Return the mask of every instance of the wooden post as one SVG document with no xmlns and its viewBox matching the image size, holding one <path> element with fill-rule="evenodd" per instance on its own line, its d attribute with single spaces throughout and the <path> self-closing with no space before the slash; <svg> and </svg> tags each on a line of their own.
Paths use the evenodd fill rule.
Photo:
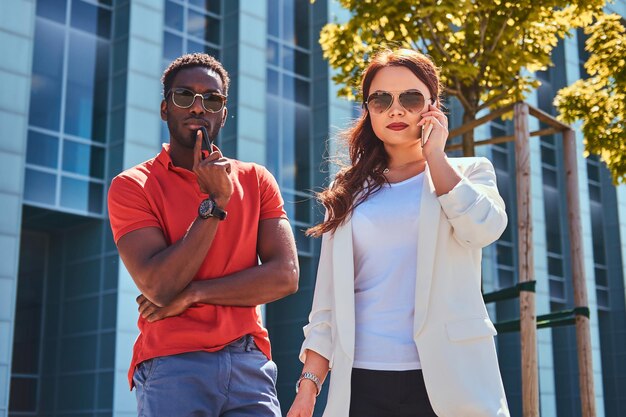
<svg viewBox="0 0 626 417">
<path fill-rule="evenodd" d="M 582 229 L 580 213 L 576 146 L 574 130 L 568 129 L 563 131 L 563 147 L 566 177 L 566 194 L 568 213 L 568 221 L 570 240 L 570 253 L 572 264 L 572 274 L 574 293 L 574 302 L 576 307 L 587 307 L 588 303 L 584 269 L 582 241 Z M 579 382 L 583 417 L 596 417 L 593 375 L 592 356 L 589 318 L 581 315 L 576 315 L 576 335 L 579 372 Z"/>
<path fill-rule="evenodd" d="M 515 151 L 517 196 L 518 226 L 518 232 L 519 282 L 533 281 L 534 272 L 531 211 L 530 147 L 529 149 L 528 107 L 527 103 L 518 103 L 514 105 Z M 521 291 L 520 297 L 521 364 L 522 368 L 522 400 L 524 417 L 539 417 L 538 387 L 538 370 L 536 330 L 535 292 Z"/>
</svg>

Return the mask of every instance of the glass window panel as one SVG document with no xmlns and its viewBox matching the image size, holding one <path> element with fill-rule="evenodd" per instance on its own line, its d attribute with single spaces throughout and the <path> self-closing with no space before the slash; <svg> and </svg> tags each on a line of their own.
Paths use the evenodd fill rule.
<svg viewBox="0 0 626 417">
<path fill-rule="evenodd" d="M 277 152 L 280 137 L 279 126 L 280 100 L 277 97 L 267 96 L 266 99 L 266 107 L 268 111 L 266 111 L 266 137 L 267 141 L 266 154 L 266 161 L 268 170 L 279 180 L 279 173 L 278 169 L 279 165 L 279 152 Z M 272 71 L 268 71 L 269 75 Z"/>
<path fill-rule="evenodd" d="M 610 307 L 609 302 L 609 294 L 607 290 L 603 289 L 597 289 L 596 291 L 597 299 L 597 303 L 599 307 L 608 308 Z"/>
<path fill-rule="evenodd" d="M 563 277 L 563 263 L 562 259 L 554 257 L 548 256 L 548 273 L 553 276 Z"/>
<path fill-rule="evenodd" d="M 282 97 L 289 100 L 295 100 L 295 80 L 293 77 L 283 73 L 282 80 Z"/>
<path fill-rule="evenodd" d="M 310 82 L 298 79 L 295 79 L 295 86 L 296 102 L 303 104 L 308 106 L 310 99 Z"/>
<path fill-rule="evenodd" d="M 97 190 L 95 186 L 99 185 L 100 191 L 103 187 L 98 184 L 94 184 L 84 180 L 66 177 L 62 177 L 61 190 L 61 205 L 68 208 L 98 213 L 101 212 L 95 209 L 95 207 L 99 201 L 101 206 L 102 196 L 96 196 Z M 91 205 L 95 206 L 93 210 L 91 209 Z"/>
<path fill-rule="evenodd" d="M 166 31 L 164 34 L 163 57 L 169 60 L 173 60 L 182 55 L 183 51 L 183 40 L 180 36 L 170 33 Z"/>
<path fill-rule="evenodd" d="M 56 175 L 27 168 L 25 175 L 24 198 L 27 201 L 35 202 L 53 205 L 55 204 L 56 188 Z"/>
<path fill-rule="evenodd" d="M 183 32 L 183 6 L 168 0 L 165 6 L 165 26 Z"/>
<path fill-rule="evenodd" d="M 562 281 L 550 279 L 549 281 L 550 295 L 552 298 L 556 298 L 558 300 L 565 300 L 565 287 L 563 282 Z"/>
<path fill-rule="evenodd" d="M 507 288 L 513 285 L 514 283 L 514 273 L 513 271 L 508 269 L 498 268 L 498 282 L 499 288 Z"/>
<path fill-rule="evenodd" d="M 279 37 L 279 17 L 280 9 L 278 0 L 268 0 L 267 16 L 268 18 L 267 22 L 268 26 L 268 34 L 275 37 Z"/>
<path fill-rule="evenodd" d="M 605 267 L 597 267 L 596 265 L 595 272 L 595 277 L 596 285 L 604 287 L 608 287 L 608 280 L 607 271 Z"/>
<path fill-rule="evenodd" d="M 65 139 L 63 146 L 63 170 L 67 172 L 71 172 L 87 176 L 98 178 L 103 178 L 104 172 L 104 149 L 102 148 L 72 141 Z"/>
<path fill-rule="evenodd" d="M 588 179 L 592 181 L 599 182 L 600 182 L 600 173 L 599 166 L 595 163 L 588 161 L 587 164 L 587 169 Z"/>
<path fill-rule="evenodd" d="M 295 51 L 294 49 L 289 47 L 283 46 L 282 51 L 282 67 L 286 70 L 292 72 L 296 71 L 295 70 Z"/>
<path fill-rule="evenodd" d="M 512 247 L 503 245 L 497 245 L 497 260 L 498 264 L 502 265 L 513 266 L 513 251 Z"/>
<path fill-rule="evenodd" d="M 283 1 L 283 5 L 282 9 L 283 13 L 282 18 L 282 30 L 281 39 L 289 43 L 295 44 L 295 40 L 294 25 L 295 21 L 294 14 L 294 0 L 287 0 Z"/>
<path fill-rule="evenodd" d="M 501 169 L 506 171 L 508 167 L 508 160 L 507 156 L 504 152 L 496 151 L 496 149 L 494 149 L 492 154 L 493 158 L 494 167 L 498 169 Z"/>
<path fill-rule="evenodd" d="M 295 15 L 295 43 L 299 46 L 308 49 L 310 48 L 310 37 L 309 33 L 310 25 L 309 21 L 310 7 L 310 0 L 296 0 L 295 3 L 296 10 Z"/>
<path fill-rule="evenodd" d="M 95 407 L 95 373 L 90 373 L 86 374 L 68 374 L 59 376 L 57 381 L 57 400 L 56 404 L 59 410 L 70 410 L 74 412 L 65 414 L 74 417 L 81 417 L 92 416 L 92 413 L 79 414 L 77 411 L 88 409 L 91 410 Z"/>
<path fill-rule="evenodd" d="M 604 238 L 603 210 L 601 205 L 595 202 L 590 205 L 591 211 L 591 219 L 594 263 L 602 265 L 606 263 L 606 258 Z"/>
<path fill-rule="evenodd" d="M 295 156 L 296 154 L 296 189 L 304 191 L 312 188 L 310 174 L 311 169 L 310 134 L 309 124 L 310 122 L 310 109 L 299 106 L 296 109 L 295 139 L 296 143 Z M 305 218 L 300 217 L 296 219 L 309 223 L 310 210 L 309 208 Z"/>
<path fill-rule="evenodd" d="M 36 374 L 38 371 L 39 349 L 40 345 L 41 317 L 42 309 L 41 296 L 38 300 L 24 301 L 19 300 L 16 310 L 16 314 L 14 336 L 14 351 L 12 361 L 12 372 L 22 374 Z M 20 274 L 20 280 L 24 279 L 35 285 L 29 277 Z M 39 275 L 44 274 L 40 270 Z"/>
<path fill-rule="evenodd" d="M 590 183 L 589 184 L 589 191 L 590 199 L 593 201 L 597 202 L 601 202 L 601 190 L 600 186 Z"/>
<path fill-rule="evenodd" d="M 311 224 L 311 220 L 312 206 L 311 205 L 312 199 L 308 197 L 302 197 L 298 196 L 298 200 L 295 202 L 296 216 L 295 220 L 308 224 Z M 308 252 L 310 249 L 310 241 L 307 244 L 307 249 L 305 249 L 298 244 L 298 249 L 303 249 Z M 304 235 L 303 238 L 308 240 Z M 297 168 L 300 169 L 299 165 Z"/>
<path fill-rule="evenodd" d="M 102 410 L 111 409 L 113 408 L 113 396 L 114 398 L 113 390 L 115 386 L 114 376 L 114 372 L 112 370 L 109 372 L 101 372 L 98 377 L 98 392 L 97 396 L 98 400 L 97 407 Z M 112 417 L 112 412 L 100 412 L 94 416 L 96 417 Z"/>
<path fill-rule="evenodd" d="M 87 201 L 88 197 L 88 181 L 74 179 L 72 178 L 62 177 L 61 194 L 61 205 L 68 208 L 86 211 L 88 205 Z"/>
<path fill-rule="evenodd" d="M 89 187 L 89 212 L 97 214 L 103 214 L 103 191 L 104 189 L 103 184 L 92 182 L 90 182 Z"/>
<path fill-rule="evenodd" d="M 104 329 L 115 329 L 116 321 L 117 295 L 118 294 L 110 294 L 102 296 L 102 311 L 101 322 L 100 326 Z"/>
<path fill-rule="evenodd" d="M 188 9 L 187 31 L 189 35 L 205 40 L 214 44 L 220 44 L 220 20 Z"/>
<path fill-rule="evenodd" d="M 295 72 L 300 75 L 307 77 L 309 76 L 309 54 L 296 50 L 295 53 Z"/>
<path fill-rule="evenodd" d="M 42 19 L 37 19 L 35 34 L 33 60 L 33 67 L 31 81 L 31 94 L 29 116 L 29 124 L 58 131 L 60 123 L 61 93 L 62 83 L 64 44 L 64 32 L 63 28 Z"/>
<path fill-rule="evenodd" d="M 552 167 L 556 167 L 556 153 L 555 149 L 552 148 L 547 146 L 541 146 L 541 148 L 542 162 L 551 166 Z"/>
<path fill-rule="evenodd" d="M 296 242 L 296 246 L 300 254 L 302 252 L 307 253 L 312 253 L 312 238 L 307 237 L 305 234 L 306 227 L 302 226 L 295 226 L 296 231 L 294 231 Z M 296 203 L 296 217 L 298 217 L 298 210 L 301 210 L 302 202 L 301 200 Z"/>
<path fill-rule="evenodd" d="M 268 94 L 278 95 L 279 93 L 279 76 L 278 72 L 274 71 L 275 70 L 268 69 L 267 74 L 267 90 Z"/>
<path fill-rule="evenodd" d="M 36 3 L 36 15 L 42 17 L 53 20 L 60 23 L 64 23 L 66 18 L 67 0 L 38 0 Z"/>
<path fill-rule="evenodd" d="M 28 377 L 12 377 L 11 380 L 9 407 L 10 411 L 19 412 L 36 411 L 37 403 L 37 384 L 38 380 L 36 378 Z"/>
<path fill-rule="evenodd" d="M 280 136 L 282 151 L 281 175 L 282 181 L 281 186 L 291 189 L 295 189 L 295 173 L 296 169 L 295 162 L 295 136 L 296 132 L 295 125 L 295 107 L 292 103 L 284 102 L 283 103 L 281 114 L 282 114 L 282 131 Z"/>
<path fill-rule="evenodd" d="M 100 336 L 100 355 L 98 364 L 100 368 L 113 368 L 115 364 L 115 331 L 103 331 Z"/>
<path fill-rule="evenodd" d="M 557 190 L 553 189 L 548 192 L 544 188 L 545 210 L 544 208 L 545 218 L 547 248 L 549 252 L 556 254 L 562 254 L 560 217 L 559 196 Z"/>
<path fill-rule="evenodd" d="M 542 169 L 542 173 L 544 185 L 550 186 L 556 188 L 558 184 L 557 183 L 557 175 L 556 171 L 550 168 L 548 168 L 544 166 Z"/>
<path fill-rule="evenodd" d="M 268 63 L 275 66 L 279 66 L 279 52 L 280 48 L 277 42 L 270 40 L 268 40 L 266 53 L 266 57 L 267 63 Z"/>
<path fill-rule="evenodd" d="M 71 26 L 105 38 L 110 38 L 111 28 L 111 12 L 103 8 L 77 0 L 72 0 L 71 21 Z"/>
<path fill-rule="evenodd" d="M 209 12 L 216 14 L 221 14 L 221 0 L 188 0 L 190 5 L 199 7 Z"/>
<path fill-rule="evenodd" d="M 199 52 L 206 53 L 214 57 L 219 60 L 220 57 L 218 49 L 212 47 L 200 42 L 196 42 L 192 40 L 188 40 L 187 45 L 188 46 L 187 51 L 188 53 Z"/>
<path fill-rule="evenodd" d="M 58 161 L 58 138 L 52 136 L 29 130 L 28 134 L 27 151 L 27 155 L 26 159 L 27 163 L 34 164 L 50 168 L 56 168 Z"/>
<path fill-rule="evenodd" d="M 106 139 L 106 126 L 108 91 L 109 42 L 100 41 L 93 37 L 77 32 L 70 34 L 69 60 L 67 82 L 65 121 L 65 132 L 88 139 L 95 139 L 103 143 Z"/>
<path fill-rule="evenodd" d="M 295 217 L 295 209 L 294 204 L 295 198 L 293 194 L 289 192 L 286 191 L 281 194 L 283 194 L 284 202 L 284 208 L 287 214 L 287 215 L 290 219 L 294 219 Z M 294 236 L 296 234 L 295 230 L 294 232 Z"/>
</svg>

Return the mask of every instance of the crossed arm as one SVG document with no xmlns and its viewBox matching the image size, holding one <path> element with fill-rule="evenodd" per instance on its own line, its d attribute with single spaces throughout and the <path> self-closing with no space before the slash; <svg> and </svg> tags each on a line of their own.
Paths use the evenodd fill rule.
<svg viewBox="0 0 626 417">
<path fill-rule="evenodd" d="M 117 243 L 120 255 L 141 293 L 137 300 L 140 305 L 140 313 L 151 322 L 181 313 L 192 304 L 197 303 L 242 306 L 253 306 L 273 301 L 295 292 L 298 287 L 299 268 L 295 243 L 291 228 L 286 219 L 266 219 L 259 223 L 257 251 L 262 264 L 218 279 L 199 281 L 193 279 L 213 241 L 219 223 L 219 219 L 195 219 L 184 238 L 168 247 L 162 232 L 157 228 L 143 228 L 123 236 Z"/>
</svg>

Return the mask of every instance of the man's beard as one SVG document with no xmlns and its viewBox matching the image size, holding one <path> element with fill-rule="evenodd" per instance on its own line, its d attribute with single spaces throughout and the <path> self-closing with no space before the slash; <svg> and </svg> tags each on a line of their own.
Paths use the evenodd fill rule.
<svg viewBox="0 0 626 417">
<path fill-rule="evenodd" d="M 167 124 L 171 139 L 175 139 L 179 144 L 186 148 L 190 149 L 194 149 L 196 141 L 198 130 L 194 131 L 187 128 L 183 125 L 178 125 L 179 127 L 175 126 L 172 129 L 173 122 L 168 121 Z M 214 143 L 220 129 L 219 126 L 213 126 L 212 127 L 210 123 L 206 128 L 209 136 L 209 142 Z M 200 122 L 197 124 L 203 124 L 204 122 Z M 205 147 L 203 144 L 203 148 Z"/>
</svg>

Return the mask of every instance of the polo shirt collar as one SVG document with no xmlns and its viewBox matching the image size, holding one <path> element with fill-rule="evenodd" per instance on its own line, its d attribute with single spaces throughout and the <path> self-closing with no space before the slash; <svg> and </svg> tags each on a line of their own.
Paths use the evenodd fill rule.
<svg viewBox="0 0 626 417">
<path fill-rule="evenodd" d="M 175 168 L 169 154 L 170 144 L 168 143 L 164 143 L 163 142 L 161 151 L 157 156 L 157 161 L 163 165 L 166 169 L 171 169 Z"/>
</svg>

